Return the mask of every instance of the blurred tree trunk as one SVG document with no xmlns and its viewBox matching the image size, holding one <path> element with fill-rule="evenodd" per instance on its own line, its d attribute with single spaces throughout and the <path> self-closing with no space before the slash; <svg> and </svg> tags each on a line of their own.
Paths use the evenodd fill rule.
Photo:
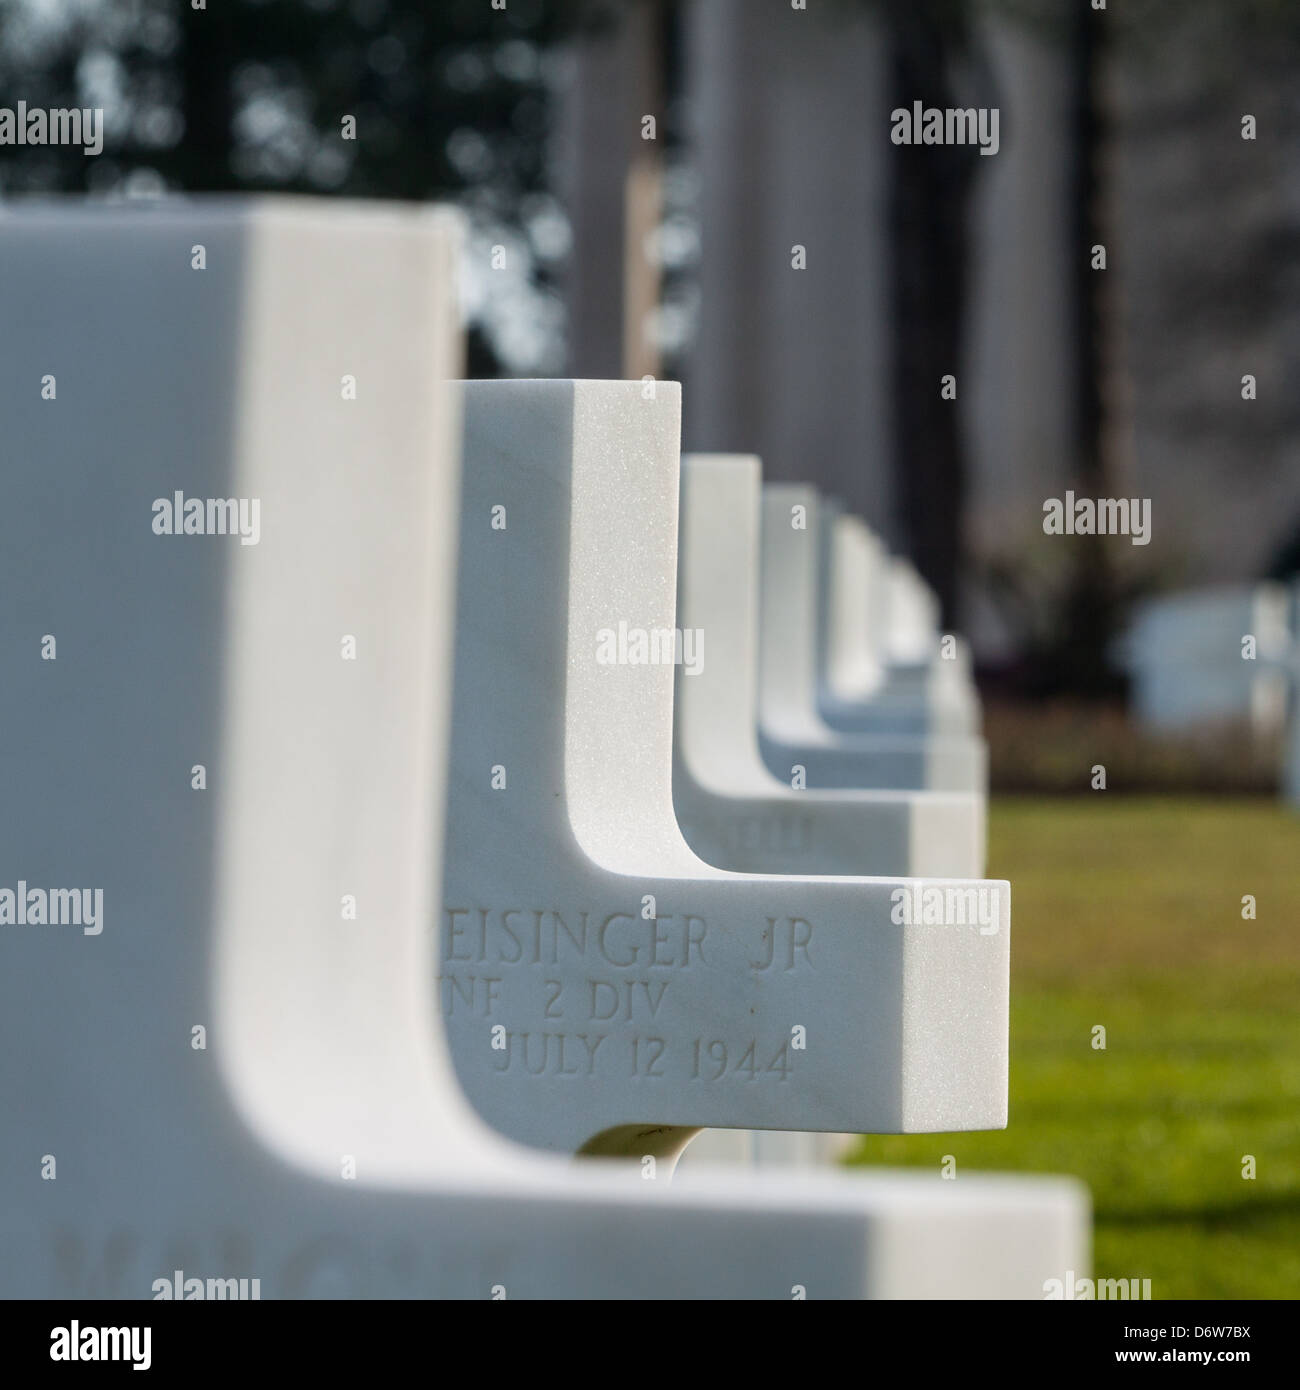
<svg viewBox="0 0 1300 1390">
<path fill-rule="evenodd" d="M 188 3 L 182 6 L 182 112 L 185 125 L 183 138 L 175 153 L 185 166 L 181 186 L 219 192 L 239 187 L 232 165 L 233 139 L 233 75 L 235 63 L 234 20 L 228 0 L 214 0 L 207 9 L 195 10 Z"/>
<path fill-rule="evenodd" d="M 960 363 L 968 284 L 968 227 L 971 185 L 979 155 L 978 146 L 891 145 L 893 168 L 889 214 L 892 255 L 892 307 L 897 348 L 894 365 L 894 453 L 901 520 L 912 560 L 940 597 L 944 625 L 955 624 L 967 479 L 960 421 Z M 966 6 L 940 0 L 893 0 L 883 8 L 891 44 L 892 108 L 962 106 L 953 89 L 954 67 L 969 49 L 970 21 Z M 941 377 L 958 376 L 958 401 L 941 399 Z"/>
<path fill-rule="evenodd" d="M 1108 456 L 1103 376 L 1106 369 L 1105 279 L 1117 270 L 1093 270 L 1092 247 L 1106 244 L 1108 256 L 1113 250 L 1103 228 L 1102 154 L 1107 133 L 1102 90 L 1106 16 L 1082 4 L 1075 8 L 1069 32 L 1071 81 L 1070 196 L 1074 272 L 1071 287 L 1074 392 L 1073 429 L 1076 445 L 1076 491 L 1079 496 L 1093 498 L 1112 497 L 1115 481 Z M 1119 683 L 1108 656 L 1120 617 L 1110 551 L 1105 541 L 1075 548 L 1077 556 L 1066 605 L 1060 668 L 1055 674 L 1058 685 L 1076 694 L 1113 695 Z"/>
</svg>

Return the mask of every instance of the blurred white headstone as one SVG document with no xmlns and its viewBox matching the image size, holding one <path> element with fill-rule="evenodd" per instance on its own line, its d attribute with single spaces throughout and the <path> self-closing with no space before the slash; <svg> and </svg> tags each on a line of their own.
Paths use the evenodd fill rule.
<svg viewBox="0 0 1300 1390">
<path fill-rule="evenodd" d="M 954 636 L 943 637 L 934 627 L 908 629 L 913 610 L 905 601 L 902 613 L 893 618 L 889 606 L 896 587 L 889 583 L 890 562 L 882 544 L 862 521 L 820 500 L 821 556 L 820 601 L 821 679 L 818 710 L 828 725 L 839 733 L 977 734 L 980 710 L 970 671 L 969 650 Z M 891 635 L 896 645 L 910 645 L 918 651 L 918 660 L 898 664 L 890 657 Z"/>
<path fill-rule="evenodd" d="M 1260 736 L 1280 731 L 1285 717 L 1287 677 L 1279 665 L 1290 647 L 1289 600 L 1285 585 L 1268 582 L 1251 585 L 1226 586 L 1152 598 L 1139 606 L 1121 644 L 1123 660 L 1133 679 L 1133 702 L 1137 719 L 1154 730 L 1177 731 L 1228 720 L 1244 720 Z"/>
<path fill-rule="evenodd" d="M 924 789 L 987 792 L 987 757 L 983 740 L 971 734 L 909 734 L 841 733 L 828 725 L 819 706 L 823 568 L 820 495 L 806 485 L 768 484 L 763 489 L 759 666 L 759 742 L 766 764 L 776 776 L 787 779 L 801 773 L 809 787 L 870 787 L 880 789 Z"/>
<path fill-rule="evenodd" d="M 684 837 L 699 856 L 717 867 L 753 872 L 977 877 L 983 873 L 986 805 L 981 791 L 958 792 L 796 789 L 766 768 L 759 753 L 757 708 L 760 464 L 753 456 L 695 455 L 683 460 L 679 576 L 679 623 L 684 632 L 702 634 L 697 663 L 679 667 L 676 687 L 674 801 Z"/>
</svg>

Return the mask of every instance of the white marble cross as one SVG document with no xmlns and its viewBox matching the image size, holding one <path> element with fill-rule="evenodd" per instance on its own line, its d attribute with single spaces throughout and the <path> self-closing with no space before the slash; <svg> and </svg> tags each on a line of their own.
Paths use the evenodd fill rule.
<svg viewBox="0 0 1300 1390">
<path fill-rule="evenodd" d="M 986 799 L 981 792 L 890 791 L 863 789 L 797 790 L 765 767 L 759 751 L 757 705 L 760 464 L 752 455 L 689 455 L 683 460 L 678 599 L 680 627 L 705 633 L 705 658 L 696 670 L 679 667 L 676 685 L 674 803 L 684 837 L 700 857 L 720 868 L 775 873 L 980 877 L 984 868 Z"/>
<path fill-rule="evenodd" d="M 809 787 L 869 787 L 878 789 L 987 791 L 987 755 L 983 740 L 972 734 L 844 733 L 828 725 L 821 708 L 822 582 L 824 571 L 820 499 L 816 490 L 806 485 L 768 484 L 763 497 L 759 672 L 759 743 L 767 766 L 781 779 L 802 778 Z"/>
<path fill-rule="evenodd" d="M 910 565 L 896 566 L 882 544 L 864 522 L 822 499 L 819 510 L 821 534 L 819 711 L 828 726 L 841 733 L 888 733 L 922 735 L 978 735 L 980 718 L 968 646 L 953 634 L 941 634 L 937 625 L 937 603 L 913 602 L 909 588 L 919 587 L 927 600 L 934 599 Z"/>
<path fill-rule="evenodd" d="M 927 1176 L 717 1174 L 682 1183 L 647 1181 L 644 1165 L 575 1163 L 509 1146 L 481 1122 L 461 1090 L 443 1031 L 439 940 L 458 481 L 456 400 L 445 389 L 460 355 L 453 291 L 455 230 L 445 214 L 348 203 L 195 200 L 138 208 L 70 204 L 9 210 L 0 222 L 0 400 L 7 452 L 0 490 L 12 541 L 0 556 L 0 641 L 7 695 L 3 759 L 12 792 L 0 807 L 0 890 L 24 888 L 22 921 L 0 915 L 0 1098 L 7 1140 L 0 1150 L 1 1295 L 154 1298 L 174 1283 L 257 1280 L 261 1297 L 826 1297 L 1037 1296 L 1043 1278 L 1075 1263 L 1083 1211 L 1076 1187 L 1047 1180 L 1026 1189 L 975 1177 L 944 1185 Z M 524 851 L 518 841 L 491 869 L 504 883 Z"/>
<path fill-rule="evenodd" d="M 0 920 L 0 1098 L 6 1137 L 0 1152 L 1 1295 L 151 1298 L 175 1278 L 258 1280 L 261 1296 L 606 1297 L 892 1296 L 933 1293 L 984 1277 L 979 1232 L 1022 1222 L 1043 1203 L 966 1187 L 938 1206 L 917 1201 L 934 1184 L 834 1180 L 809 1188 L 733 1173 L 684 1188 L 644 1180 L 638 1165 L 578 1165 L 510 1147 L 482 1125 L 458 1087 L 442 1031 L 437 961 L 458 473 L 455 408 L 442 382 L 457 369 L 452 228 L 443 214 L 339 204 L 188 201 L 145 208 L 66 204 L 8 210 L 0 223 L 0 402 L 7 454 L 0 489 L 11 541 L 0 556 L 0 641 L 6 688 L 0 887 L 23 890 L 24 920 Z M 1055 1260 L 1062 1231 L 1031 1232 L 1002 1274 L 1022 1291 L 1034 1261 Z M 259 502 L 257 542 L 235 531 L 243 503 Z M 484 866 L 506 885 L 523 842 Z M 944 1244 L 939 1261 L 893 1258 L 929 1240 Z M 154 530 L 177 496 L 182 534 Z M 995 994 L 1003 939 L 987 949 Z M 94 922 L 67 919 L 98 896 Z M 810 1018 L 815 1045 L 836 1025 Z M 716 1001 L 701 1000 L 704 1032 Z"/>
<path fill-rule="evenodd" d="M 988 920 L 943 926 L 902 923 L 902 877 L 821 879 L 730 873 L 704 864 L 680 836 L 671 792 L 680 391 L 674 383 L 535 382 L 470 382 L 465 389 L 465 450 L 448 840 L 441 920 L 443 1001 L 458 1076 L 476 1109 L 511 1138 L 560 1151 L 674 1153 L 701 1126 L 862 1132 L 997 1127 L 1005 1122 L 1007 915 L 1006 885 L 961 882 Z"/>
</svg>

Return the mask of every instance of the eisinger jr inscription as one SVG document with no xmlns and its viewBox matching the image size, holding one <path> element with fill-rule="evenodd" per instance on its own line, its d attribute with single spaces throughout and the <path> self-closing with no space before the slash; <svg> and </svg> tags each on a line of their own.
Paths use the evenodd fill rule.
<svg viewBox="0 0 1300 1390">
<path fill-rule="evenodd" d="M 691 913 L 645 917 L 629 911 L 601 912 L 548 909 L 448 907 L 444 911 L 444 951 L 440 981 L 443 1008 L 449 1019 L 477 1018 L 489 1023 L 495 1072 L 537 1076 L 679 1077 L 699 1081 L 788 1079 L 804 1040 L 782 1022 L 767 1030 L 756 1016 L 746 1037 L 662 1036 L 653 1030 L 682 973 L 713 965 L 708 921 Z M 754 976 L 813 970 L 813 925 L 803 917 L 766 917 L 746 964 Z"/>
</svg>

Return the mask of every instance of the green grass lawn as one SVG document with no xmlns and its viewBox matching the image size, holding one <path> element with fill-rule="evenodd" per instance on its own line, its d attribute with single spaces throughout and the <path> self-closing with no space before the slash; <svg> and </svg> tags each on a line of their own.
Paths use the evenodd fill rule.
<svg viewBox="0 0 1300 1390">
<path fill-rule="evenodd" d="M 1101 793 L 1078 799 L 1001 798 L 991 804 L 989 873 L 1013 884 L 1010 1126 L 997 1133 L 865 1137 L 853 1161 L 933 1166 L 952 1153 L 959 1169 L 1073 1173 L 1091 1188 L 1095 1218 L 1094 1272 L 1101 1277 L 1150 1277 L 1153 1297 L 1300 1297 L 1300 817 L 1264 800 L 1130 799 Z M 1250 893 L 1256 899 L 1257 920 L 1243 920 L 1241 898 Z M 1091 1046 L 1094 1026 L 1106 1027 L 1106 1050 Z M 1255 1157 L 1257 1177 L 1243 1180 L 1242 1159 Z"/>
</svg>

